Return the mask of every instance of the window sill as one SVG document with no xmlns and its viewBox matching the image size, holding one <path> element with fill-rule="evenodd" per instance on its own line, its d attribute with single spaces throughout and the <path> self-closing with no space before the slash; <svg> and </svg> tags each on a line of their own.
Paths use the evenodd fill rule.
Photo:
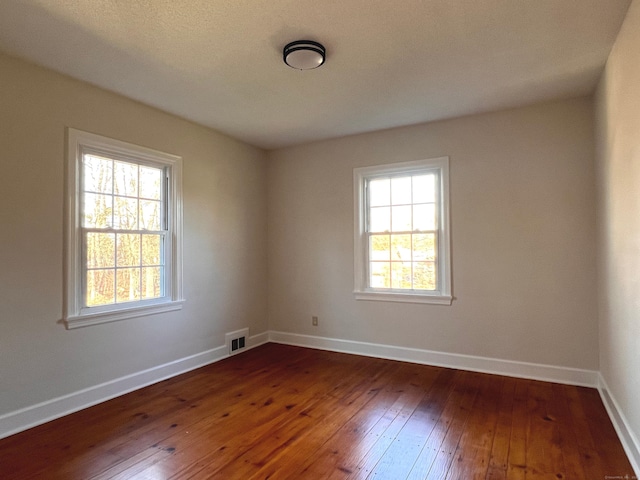
<svg viewBox="0 0 640 480">
<path fill-rule="evenodd" d="M 355 300 L 379 301 L 409 303 L 448 305 L 452 305 L 453 296 L 443 295 L 431 295 L 393 292 L 369 291 L 354 291 Z"/>
<path fill-rule="evenodd" d="M 69 316 L 62 320 L 68 330 L 78 328 L 128 319 L 173 311 L 181 310 L 185 300 L 178 300 L 163 303 L 111 311 L 105 311 L 97 313 L 84 314 L 75 316 Z"/>
</svg>

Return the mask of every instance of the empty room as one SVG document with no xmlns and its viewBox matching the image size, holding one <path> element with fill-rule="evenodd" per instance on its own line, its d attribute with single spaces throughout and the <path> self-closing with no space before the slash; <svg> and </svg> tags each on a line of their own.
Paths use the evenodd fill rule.
<svg viewBox="0 0 640 480">
<path fill-rule="evenodd" d="M 1 0 L 0 13 L 0 479 L 9 479 L 631 479 L 640 477 L 640 0 L 513 0 L 299 1 L 159 0 Z"/>
</svg>

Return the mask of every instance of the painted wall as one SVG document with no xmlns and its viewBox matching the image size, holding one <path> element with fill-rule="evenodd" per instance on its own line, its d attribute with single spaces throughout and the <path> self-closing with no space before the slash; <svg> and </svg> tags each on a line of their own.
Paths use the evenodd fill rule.
<svg viewBox="0 0 640 480">
<path fill-rule="evenodd" d="M 598 206 L 598 234 L 600 362 L 601 373 L 620 411 L 626 418 L 626 425 L 634 439 L 638 465 L 640 462 L 640 62 L 640 2 L 635 0 L 631 6 L 609 58 L 596 95 Z"/>
<path fill-rule="evenodd" d="M 106 381 L 223 345 L 225 332 L 248 326 L 252 335 L 266 331 L 266 163 L 265 153 L 210 130 L 97 88 L 5 56 L 0 56 L 0 257 L 0 415 Z M 69 331 L 60 324 L 63 304 L 63 215 L 65 148 L 65 130 L 68 126 L 183 156 L 184 222 L 184 290 L 187 301 L 184 310 Z"/>
<path fill-rule="evenodd" d="M 598 334 L 596 309 L 595 206 L 593 115 L 591 98 L 578 99 L 336 139 L 270 152 L 268 169 L 269 261 L 269 322 L 271 330 L 551 365 L 598 370 Z M 450 156 L 453 278 L 454 305 L 445 306 L 359 301 L 353 299 L 353 209 L 352 172 L 355 167 L 446 156 Z M 311 326 L 311 315 L 319 315 L 319 327 Z"/>
</svg>

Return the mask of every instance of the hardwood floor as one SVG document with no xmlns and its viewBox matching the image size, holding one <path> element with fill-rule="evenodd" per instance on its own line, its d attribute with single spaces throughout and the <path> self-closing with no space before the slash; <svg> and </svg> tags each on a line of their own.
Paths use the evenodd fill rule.
<svg viewBox="0 0 640 480">
<path fill-rule="evenodd" d="M 267 344 L 242 354 L 137 391 L 0 441 L 0 478 L 24 480 L 34 478 L 57 479 L 325 479 L 599 479 L 634 475 L 596 390 L 271 344 Z"/>
</svg>

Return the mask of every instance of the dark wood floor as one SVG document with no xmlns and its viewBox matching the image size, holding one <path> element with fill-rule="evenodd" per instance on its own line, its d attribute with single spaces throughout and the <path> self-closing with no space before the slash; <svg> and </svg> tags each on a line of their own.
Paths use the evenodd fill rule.
<svg viewBox="0 0 640 480">
<path fill-rule="evenodd" d="M 171 479 L 203 478 L 236 479 L 470 479 L 598 479 L 628 475 L 633 479 L 633 472 L 596 391 L 592 389 L 525 380 L 270 344 L 132 393 L 0 441 L 0 479 Z"/>
</svg>

